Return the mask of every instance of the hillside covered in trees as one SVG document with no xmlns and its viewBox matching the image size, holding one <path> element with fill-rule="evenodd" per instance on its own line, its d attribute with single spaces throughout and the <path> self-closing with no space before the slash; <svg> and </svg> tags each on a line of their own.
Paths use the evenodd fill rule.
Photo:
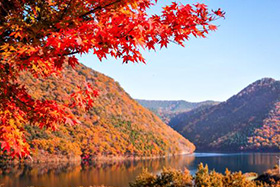
<svg viewBox="0 0 280 187">
<path fill-rule="evenodd" d="M 168 100 L 146 100 L 136 99 L 141 105 L 149 109 L 159 116 L 164 122 L 169 123 L 170 119 L 171 118 L 180 113 L 187 112 L 196 108 L 208 106 L 212 106 L 217 104 L 220 102 L 212 101 L 194 102 L 190 102 L 182 100 L 166 101 Z"/>
<path fill-rule="evenodd" d="M 180 114 L 171 119 L 169 125 L 186 137 L 196 145 L 198 150 L 203 151 L 280 151 L 280 82 L 270 78 L 265 78 L 255 82 L 244 89 L 236 95 L 226 101 L 215 106 L 196 109 L 189 112 Z"/>
<path fill-rule="evenodd" d="M 36 79 L 26 73 L 21 76 L 20 81 L 27 85 L 28 92 L 36 99 L 53 99 L 61 102 L 66 101 L 69 96 L 77 86 L 81 86 L 86 80 L 96 86 L 99 94 L 94 103 L 94 107 L 88 111 L 84 111 L 77 108 L 73 112 L 78 116 L 81 123 L 80 125 L 65 125 L 59 126 L 55 132 L 26 124 L 26 137 L 32 149 L 33 158 L 38 158 L 41 154 L 65 155 L 69 157 L 82 155 L 85 158 L 91 158 L 105 156 L 119 156 L 123 157 L 132 156 L 155 156 L 171 154 L 179 154 L 183 152 L 193 152 L 195 148 L 193 144 L 160 120 L 156 115 L 133 100 L 113 79 L 106 76 L 82 65 L 78 65 L 74 70 L 70 68 L 65 68 L 59 76 L 46 79 Z"/>
</svg>

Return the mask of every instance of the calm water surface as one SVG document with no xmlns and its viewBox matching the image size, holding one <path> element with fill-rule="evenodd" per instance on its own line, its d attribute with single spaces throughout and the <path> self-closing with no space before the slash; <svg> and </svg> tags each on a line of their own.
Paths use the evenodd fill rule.
<svg viewBox="0 0 280 187">
<path fill-rule="evenodd" d="M 178 156 L 167 158 L 139 161 L 120 161 L 104 163 L 95 163 L 90 166 L 84 166 L 72 164 L 52 165 L 54 164 L 28 166 L 6 167 L 1 167 L 0 174 L 0 187 L 25 187 L 29 186 L 40 187 L 73 187 L 82 186 L 87 187 L 91 185 L 101 185 L 101 184 L 118 187 L 127 187 L 130 181 L 133 181 L 138 174 L 145 168 L 154 173 L 160 172 L 163 167 L 170 167 L 180 169 L 188 168 L 192 174 L 195 173 L 196 167 L 200 162 L 207 163 L 210 169 L 214 169 L 219 172 L 224 172 L 226 167 L 233 171 L 252 172 L 261 173 L 273 167 L 277 163 L 276 158 L 280 153 L 243 153 L 233 154 L 211 153 L 196 153 L 191 155 Z"/>
</svg>

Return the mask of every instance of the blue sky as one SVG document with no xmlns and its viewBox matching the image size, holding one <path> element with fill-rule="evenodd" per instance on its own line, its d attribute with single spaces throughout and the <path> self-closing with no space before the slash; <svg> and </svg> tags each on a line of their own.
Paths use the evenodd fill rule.
<svg viewBox="0 0 280 187">
<path fill-rule="evenodd" d="M 226 13 L 226 20 L 221 19 L 217 23 L 219 27 L 218 31 L 213 32 L 204 39 L 191 38 L 186 44 L 185 48 L 172 44 L 166 49 L 161 49 L 156 52 L 150 51 L 142 52 L 148 64 L 122 64 L 121 61 L 113 59 L 104 60 L 101 62 L 94 56 L 90 54 L 79 57 L 80 62 L 98 71 L 115 79 L 133 98 L 161 100 L 180 100 L 195 101 L 212 100 L 223 101 L 227 99 L 238 92 L 249 84 L 264 77 L 269 77 L 280 80 L 280 0 L 213 0 L 203 1 L 183 0 L 179 2 L 185 3 L 204 2 L 209 8 L 213 9 L 222 8 Z M 170 4 L 171 1 L 165 0 L 159 0 L 159 4 L 150 11 L 151 13 L 160 11 L 160 7 L 165 4 Z"/>
</svg>

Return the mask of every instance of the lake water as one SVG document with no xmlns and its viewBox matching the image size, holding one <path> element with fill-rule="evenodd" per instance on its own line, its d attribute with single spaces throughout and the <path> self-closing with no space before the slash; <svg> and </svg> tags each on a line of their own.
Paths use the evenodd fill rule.
<svg viewBox="0 0 280 187">
<path fill-rule="evenodd" d="M 211 153 L 194 153 L 196 154 L 189 155 L 177 156 L 166 158 L 138 161 L 119 161 L 103 163 L 95 163 L 90 166 L 82 166 L 78 164 L 63 164 L 58 166 L 53 164 L 28 166 L 5 167 L 1 167 L 0 174 L 0 187 L 25 187 L 29 186 L 40 187 L 74 187 L 81 186 L 88 187 L 91 185 L 101 185 L 101 184 L 118 187 L 127 187 L 129 182 L 134 180 L 137 175 L 145 168 L 154 173 L 160 172 L 163 167 L 170 167 L 178 169 L 188 168 L 192 174 L 195 172 L 197 165 L 201 162 L 208 165 L 210 169 L 214 169 L 219 172 L 224 172 L 226 167 L 233 171 L 252 172 L 261 173 L 277 164 L 276 156 L 280 154 L 280 153 L 237 153 L 233 154 Z"/>
</svg>

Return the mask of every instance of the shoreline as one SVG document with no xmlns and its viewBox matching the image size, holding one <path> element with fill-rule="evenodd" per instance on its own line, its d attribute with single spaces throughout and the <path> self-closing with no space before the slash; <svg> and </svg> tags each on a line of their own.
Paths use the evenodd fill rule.
<svg viewBox="0 0 280 187">
<path fill-rule="evenodd" d="M 64 163 L 82 163 L 83 160 L 82 160 L 80 156 L 71 156 L 57 155 L 45 154 L 38 156 L 29 158 L 22 160 L 14 159 L 16 160 L 10 160 L 6 162 L 5 161 L 1 162 L 0 160 L 0 165 L 9 165 L 24 164 L 28 165 L 39 164 L 52 164 L 57 163 L 55 164 Z M 148 156 L 99 156 L 92 158 L 94 159 L 89 160 L 89 162 L 95 162 L 95 161 L 99 162 L 104 162 L 127 161 L 131 161 L 150 160 L 159 159 L 173 157 L 177 156 L 190 155 L 194 154 L 196 152 L 183 152 L 181 153 L 164 155 Z"/>
<path fill-rule="evenodd" d="M 191 155 L 200 157 L 207 156 L 222 156 L 240 154 L 253 154 L 251 153 L 258 154 L 280 154 L 280 152 L 180 152 L 182 153 L 164 155 L 148 156 L 97 156 L 90 160 L 88 161 L 91 162 L 107 162 L 128 161 L 132 161 L 151 160 L 167 158 L 187 155 L 191 156 Z M 17 160 L 19 159 L 4 161 L 0 161 L 0 165 L 9 165 L 24 164 L 28 165 L 39 164 L 47 164 L 72 163 L 81 164 L 83 160 L 82 160 L 80 156 L 70 156 L 58 155 L 45 154 L 31 158 L 29 158 L 22 160 Z"/>
<path fill-rule="evenodd" d="M 177 156 L 188 155 L 194 154 L 196 152 L 181 152 L 183 153 L 171 154 L 165 155 L 149 156 L 114 156 L 110 157 L 106 156 L 99 156 L 91 160 L 96 161 L 115 161 L 136 160 L 136 161 L 141 160 L 149 160 L 165 158 L 173 157 Z"/>
</svg>

